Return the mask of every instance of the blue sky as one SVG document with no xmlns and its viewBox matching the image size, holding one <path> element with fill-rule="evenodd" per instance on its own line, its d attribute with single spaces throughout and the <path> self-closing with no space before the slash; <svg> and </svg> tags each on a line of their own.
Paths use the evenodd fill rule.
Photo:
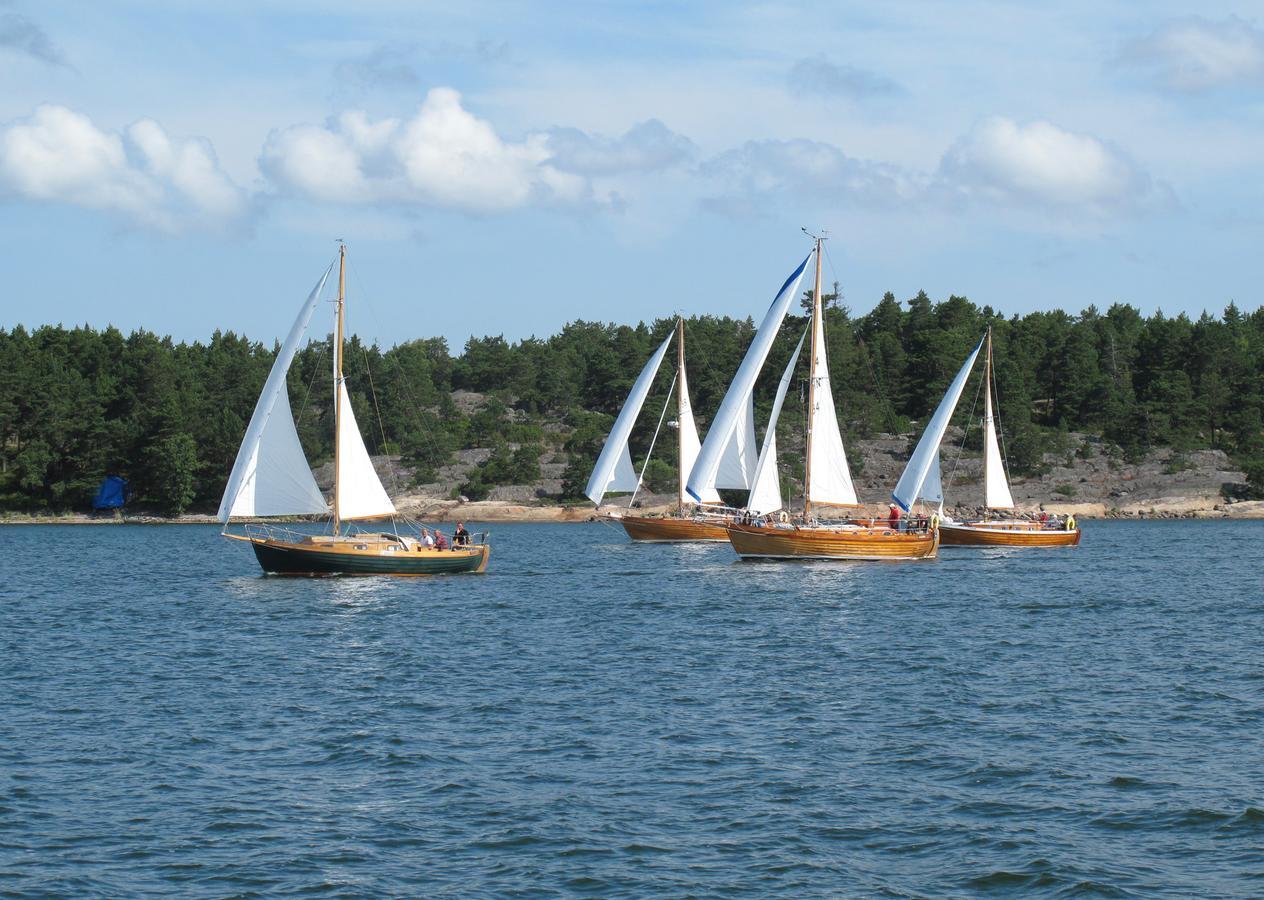
<svg viewBox="0 0 1264 900">
<path fill-rule="evenodd" d="M 1126 302 L 1171 313 L 1261 305 L 1258 271 L 1264 214 L 1264 19 L 1251 4 L 898 2 L 884 4 L 666 3 L 185 2 L 44 3 L 0 0 L 0 224 L 6 268 L 0 326 L 54 322 L 141 327 L 193 340 L 224 327 L 267 341 L 281 335 L 342 237 L 351 250 L 352 329 L 383 343 L 443 334 L 457 350 L 470 334 L 548 335 L 573 318 L 633 321 L 679 312 L 758 315 L 805 250 L 800 225 L 831 231 L 826 281 L 839 280 L 850 308 L 864 313 L 889 289 L 903 300 L 922 288 L 936 300 L 955 292 L 1008 313 Z"/>
</svg>

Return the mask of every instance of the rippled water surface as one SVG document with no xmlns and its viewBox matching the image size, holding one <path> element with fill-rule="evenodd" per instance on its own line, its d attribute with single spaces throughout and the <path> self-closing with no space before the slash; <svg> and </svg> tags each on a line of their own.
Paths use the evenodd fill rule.
<svg viewBox="0 0 1264 900">
<path fill-rule="evenodd" d="M 490 574 L 433 579 L 290 579 L 262 577 L 248 549 L 201 527 L 4 527 L 0 541 L 0 891 L 128 896 L 141 893 L 560 894 L 942 895 L 1033 890 L 1054 894 L 1257 896 L 1264 894 L 1264 585 L 1260 562 L 1264 523 L 1089 522 L 1081 548 L 1026 553 L 948 548 L 935 563 L 739 564 L 726 546 L 635 546 L 606 526 L 496 526 Z"/>
</svg>

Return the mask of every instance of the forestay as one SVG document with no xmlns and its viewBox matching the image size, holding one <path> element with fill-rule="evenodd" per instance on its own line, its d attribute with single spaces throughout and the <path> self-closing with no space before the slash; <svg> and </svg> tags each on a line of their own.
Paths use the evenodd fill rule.
<svg viewBox="0 0 1264 900">
<path fill-rule="evenodd" d="M 806 266 L 811 257 L 810 253 L 784 283 L 771 304 L 723 400 L 700 451 L 698 459 L 690 473 L 686 490 L 696 500 L 700 500 L 705 490 L 716 483 L 716 478 L 722 459 L 742 416 L 751 414 L 749 410 L 753 397 L 754 384 L 765 361 L 790 304 L 796 296 Z"/>
<path fill-rule="evenodd" d="M 300 311 L 273 365 L 257 403 L 228 480 L 218 513 L 219 521 L 226 522 L 232 517 L 328 513 L 328 507 L 315 482 L 299 441 L 288 397 L 286 377 L 294 357 L 305 334 L 321 293 L 332 268 L 332 264 L 318 282 Z"/>
<path fill-rule="evenodd" d="M 893 498 L 906 513 L 923 492 L 925 483 L 933 467 L 938 474 L 939 448 L 972 367 L 983 345 L 982 339 L 956 375 L 927 426 L 892 494 Z"/>
<path fill-rule="evenodd" d="M 629 451 L 627 445 L 633 427 L 675 332 L 672 331 L 644 367 L 636 380 L 626 401 L 609 434 L 592 472 L 585 493 L 598 506 L 607 490 L 633 490 L 637 485 L 637 478 L 633 472 L 630 486 L 624 486 L 622 479 L 626 478 L 626 472 L 619 472 L 623 467 L 623 458 L 627 458 L 627 471 L 632 469 Z"/>
<path fill-rule="evenodd" d="M 759 516 L 782 509 L 783 503 L 780 488 L 777 460 L 776 429 L 781 409 L 806 336 L 806 332 L 801 338 L 779 382 L 763 443 L 757 463 L 753 487 L 748 498 L 747 509 Z"/>
</svg>

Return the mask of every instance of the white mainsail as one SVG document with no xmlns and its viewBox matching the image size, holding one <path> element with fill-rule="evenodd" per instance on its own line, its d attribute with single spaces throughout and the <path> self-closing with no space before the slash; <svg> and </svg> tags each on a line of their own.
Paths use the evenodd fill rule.
<svg viewBox="0 0 1264 900">
<path fill-rule="evenodd" d="M 943 494 L 939 448 L 936 448 L 936 452 L 919 492 L 919 498 L 925 503 L 934 505 L 942 510 L 943 502 Z"/>
<path fill-rule="evenodd" d="M 373 466 L 355 419 L 344 379 L 339 395 L 337 472 L 336 481 L 338 515 L 342 520 L 369 519 L 396 515 L 396 511 Z"/>
<path fill-rule="evenodd" d="M 776 428 L 782 406 L 806 336 L 805 331 L 791 357 L 778 386 L 757 464 L 753 487 L 747 500 L 747 509 L 759 516 L 779 510 L 783 507 L 777 463 Z"/>
<path fill-rule="evenodd" d="M 680 406 L 677 424 L 680 448 L 679 459 L 680 466 L 686 477 L 695 464 L 701 445 L 693 412 L 684 368 L 678 373 L 679 389 L 679 402 Z M 719 495 L 713 487 L 708 491 L 704 492 L 700 502 L 717 504 L 722 501 Z M 682 490 L 679 497 L 679 502 L 682 506 L 694 503 L 694 499 Z"/>
<path fill-rule="evenodd" d="M 937 479 L 939 470 L 939 447 L 973 365 L 983 345 L 982 339 L 956 375 L 927 426 L 892 494 L 893 498 L 905 512 L 909 511 L 913 503 L 922 495 L 933 465 Z"/>
<path fill-rule="evenodd" d="M 238 516 L 265 516 L 327 513 L 328 507 L 317 486 L 301 447 L 289 403 L 286 379 L 289 368 L 305 334 L 322 290 L 332 269 L 332 263 L 305 302 L 280 350 L 262 390 L 228 480 L 218 513 L 221 523 Z"/>
<path fill-rule="evenodd" d="M 631 461 L 627 445 L 633 427 L 674 334 L 673 330 L 643 368 L 632 388 L 608 436 L 591 474 L 585 493 L 598 506 L 607 490 L 634 490 L 639 482 L 633 473 L 630 487 L 625 485 L 626 472 L 621 473 L 623 458 L 627 457 L 627 468 L 631 470 Z"/>
<path fill-rule="evenodd" d="M 1015 507 L 1007 480 L 998 444 L 996 427 L 991 400 L 989 383 L 985 404 L 984 427 L 984 462 L 985 506 L 995 509 L 1007 509 Z"/>
<path fill-rule="evenodd" d="M 701 500 L 704 491 L 716 483 L 716 477 L 723 457 L 742 416 L 751 415 L 748 410 L 752 401 L 754 385 L 791 303 L 796 296 L 806 266 L 811 257 L 810 253 L 784 283 L 771 304 L 730 386 L 712 423 L 687 483 L 686 490 L 696 500 Z"/>
<path fill-rule="evenodd" d="M 858 501 L 849 468 L 836 414 L 826 354 L 823 320 L 815 331 L 812 378 L 814 383 L 810 430 L 811 437 L 810 480 L 808 500 L 813 503 L 840 505 L 856 505 Z"/>
</svg>

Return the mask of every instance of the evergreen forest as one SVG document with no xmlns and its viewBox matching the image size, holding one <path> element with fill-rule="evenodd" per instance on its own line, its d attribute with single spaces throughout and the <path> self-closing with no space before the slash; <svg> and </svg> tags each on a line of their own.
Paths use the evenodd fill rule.
<svg viewBox="0 0 1264 900">
<path fill-rule="evenodd" d="M 1144 316 L 1130 304 L 1006 317 L 957 295 L 936 303 L 922 293 L 902 303 L 889 293 L 862 317 L 837 302 L 837 293 L 825 296 L 829 363 L 844 439 L 916 432 L 938 402 L 949 381 L 988 327 L 993 329 L 1000 419 L 1010 467 L 1016 475 L 1038 470 L 1044 451 L 1071 431 L 1093 434 L 1121 457 L 1133 457 L 1155 447 L 1223 449 L 1248 472 L 1249 491 L 1264 496 L 1264 307 L 1246 314 L 1231 303 L 1219 316 Z M 104 474 L 121 474 L 129 478 L 136 506 L 166 513 L 214 511 L 277 347 L 219 331 L 206 342 L 178 343 L 150 332 L 47 325 L 0 330 L 0 509 L 24 512 L 86 510 Z M 423 484 L 465 447 L 492 448 L 460 490 L 476 500 L 496 484 L 527 484 L 539 477 L 539 460 L 550 452 L 568 461 L 560 500 L 580 498 L 593 460 L 637 373 L 675 320 L 634 325 L 573 321 L 553 336 L 510 342 L 498 336 L 471 338 L 457 356 L 439 337 L 404 341 L 388 349 L 349 340 L 344 361 L 354 409 L 371 452 L 397 454 Z M 753 321 L 706 316 L 686 319 L 689 386 L 703 434 L 754 332 Z M 330 338 L 312 341 L 299 354 L 288 376 L 291 404 L 309 461 L 316 466 L 332 457 Z M 765 422 L 779 375 L 808 321 L 809 296 L 800 312 L 787 318 L 757 389 L 757 421 Z M 642 459 L 671 383 L 671 364 L 665 364 L 633 438 L 633 458 Z M 665 429 L 646 479 L 653 485 L 674 485 L 670 429 Z M 788 436 L 779 445 L 792 478 L 802 406 L 788 401 L 780 423 Z M 485 395 L 476 409 L 462 408 L 460 391 Z M 963 422 L 970 414 L 971 384 L 956 415 Z"/>
</svg>

